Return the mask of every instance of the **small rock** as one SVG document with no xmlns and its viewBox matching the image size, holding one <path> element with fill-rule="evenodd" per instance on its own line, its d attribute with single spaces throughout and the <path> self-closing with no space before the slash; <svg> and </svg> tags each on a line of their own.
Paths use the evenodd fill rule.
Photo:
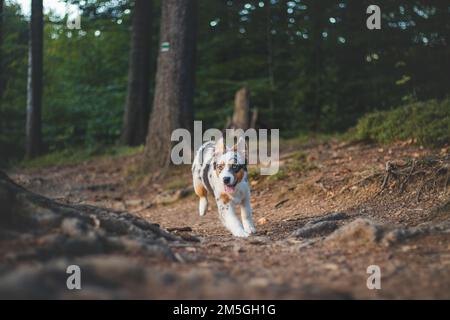
<svg viewBox="0 0 450 320">
<path fill-rule="evenodd" d="M 339 269 L 339 266 L 337 264 L 331 263 L 326 263 L 321 266 L 325 269 L 334 271 Z"/>
<path fill-rule="evenodd" d="M 406 246 L 402 246 L 401 249 L 402 252 L 406 252 L 416 249 L 416 246 L 412 246 L 404 245 Z"/>
<path fill-rule="evenodd" d="M 87 228 L 86 227 L 79 219 L 73 218 L 66 218 L 62 221 L 61 225 L 61 229 L 64 234 L 71 236 L 81 235 L 85 232 Z"/>
<path fill-rule="evenodd" d="M 256 287 L 261 287 L 259 288 L 266 287 L 269 285 L 269 280 L 265 278 L 254 278 L 249 281 L 249 286 Z"/>
<path fill-rule="evenodd" d="M 89 217 L 91 220 L 95 229 L 98 229 L 100 226 L 100 221 L 95 215 L 91 214 L 90 216 L 89 214 Z"/>
<path fill-rule="evenodd" d="M 382 235 L 382 230 L 381 226 L 367 219 L 363 219 L 359 218 L 335 231 L 325 239 L 325 243 L 327 244 L 339 246 L 345 245 L 348 246 L 367 245 L 376 244 L 380 239 Z"/>
<path fill-rule="evenodd" d="M 250 237 L 248 241 L 249 244 L 258 245 L 264 245 L 268 243 L 269 239 L 266 237 L 256 236 L 254 237 Z"/>
</svg>

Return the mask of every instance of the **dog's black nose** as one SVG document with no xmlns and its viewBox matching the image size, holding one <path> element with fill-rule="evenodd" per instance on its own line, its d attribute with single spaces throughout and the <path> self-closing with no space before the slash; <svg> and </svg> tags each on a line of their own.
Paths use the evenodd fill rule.
<svg viewBox="0 0 450 320">
<path fill-rule="evenodd" d="M 229 184 L 231 179 L 229 178 L 231 177 L 225 177 L 224 176 L 223 181 L 225 184 Z"/>
</svg>

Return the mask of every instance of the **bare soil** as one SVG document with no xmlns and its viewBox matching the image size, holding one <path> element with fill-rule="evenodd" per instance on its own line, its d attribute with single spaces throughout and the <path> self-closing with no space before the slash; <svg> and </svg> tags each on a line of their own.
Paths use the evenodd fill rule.
<svg viewBox="0 0 450 320">
<path fill-rule="evenodd" d="M 231 236 L 220 223 L 215 205 L 211 198 L 208 213 L 203 218 L 198 215 L 197 200 L 190 187 L 191 179 L 189 166 L 173 168 L 168 177 L 156 179 L 133 175 L 133 169 L 140 160 L 138 156 L 93 160 L 77 165 L 10 171 L 9 175 L 19 184 L 35 192 L 64 203 L 90 205 L 128 212 L 157 224 L 186 240 L 169 244 L 176 257 L 176 261 L 148 259 L 145 255 L 123 256 L 97 256 L 86 262 L 93 264 L 100 261 L 107 272 L 119 275 L 113 289 L 97 284 L 96 290 L 65 293 L 64 298 L 203 298 L 344 299 L 450 298 L 450 194 L 448 184 L 448 148 L 437 150 L 424 149 L 407 142 L 401 142 L 387 147 L 367 144 L 350 144 L 337 141 L 304 144 L 285 142 L 281 151 L 281 173 L 272 177 L 259 177 L 251 167 L 252 203 L 258 234 L 247 239 L 238 239 Z M 381 290 L 369 290 L 366 284 L 369 265 L 378 265 L 381 271 Z M 412 160 L 423 161 L 430 158 L 438 160 L 423 165 L 425 172 L 408 175 L 408 165 Z M 391 176 L 383 183 L 387 161 L 405 169 L 403 176 Z M 318 227 L 319 220 L 329 221 Z M 136 273 L 144 274 L 136 279 Z"/>
</svg>

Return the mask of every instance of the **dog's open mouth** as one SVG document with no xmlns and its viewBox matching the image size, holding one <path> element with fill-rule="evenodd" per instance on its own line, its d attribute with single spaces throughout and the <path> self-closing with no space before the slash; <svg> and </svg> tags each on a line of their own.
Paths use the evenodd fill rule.
<svg viewBox="0 0 450 320">
<path fill-rule="evenodd" d="M 226 192 L 231 193 L 235 191 L 235 185 L 230 185 L 224 184 L 225 193 Z"/>
</svg>

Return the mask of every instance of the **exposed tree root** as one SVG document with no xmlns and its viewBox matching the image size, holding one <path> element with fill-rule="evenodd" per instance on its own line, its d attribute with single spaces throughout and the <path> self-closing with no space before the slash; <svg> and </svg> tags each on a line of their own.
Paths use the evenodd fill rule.
<svg viewBox="0 0 450 320">
<path fill-rule="evenodd" d="M 10 261 L 28 257 L 33 257 L 40 260 L 64 256 L 77 256 L 91 254 L 114 253 L 131 253 L 140 252 L 146 255 L 175 260 L 171 250 L 167 244 L 168 241 L 182 241 L 182 239 L 161 229 L 156 225 L 125 212 L 117 212 L 102 208 L 86 205 L 65 205 L 26 190 L 13 182 L 13 181 L 0 171 L 0 239 L 20 244 L 23 239 L 33 239 L 37 245 L 27 247 L 25 251 L 20 250 L 13 256 L 8 257 Z"/>
<path fill-rule="evenodd" d="M 388 188 L 391 190 L 398 190 L 399 194 L 403 193 L 408 185 L 411 184 L 420 183 L 419 184 L 415 191 L 416 193 L 416 201 L 420 202 L 425 192 L 439 192 L 439 186 L 443 186 L 442 190 L 446 192 L 448 184 L 449 174 L 449 166 L 450 162 L 448 158 L 426 158 L 419 160 L 413 160 L 403 163 L 399 162 L 397 163 L 390 161 L 386 162 L 385 170 L 383 180 L 380 189 L 375 196 L 375 197 L 381 194 Z"/>
</svg>

